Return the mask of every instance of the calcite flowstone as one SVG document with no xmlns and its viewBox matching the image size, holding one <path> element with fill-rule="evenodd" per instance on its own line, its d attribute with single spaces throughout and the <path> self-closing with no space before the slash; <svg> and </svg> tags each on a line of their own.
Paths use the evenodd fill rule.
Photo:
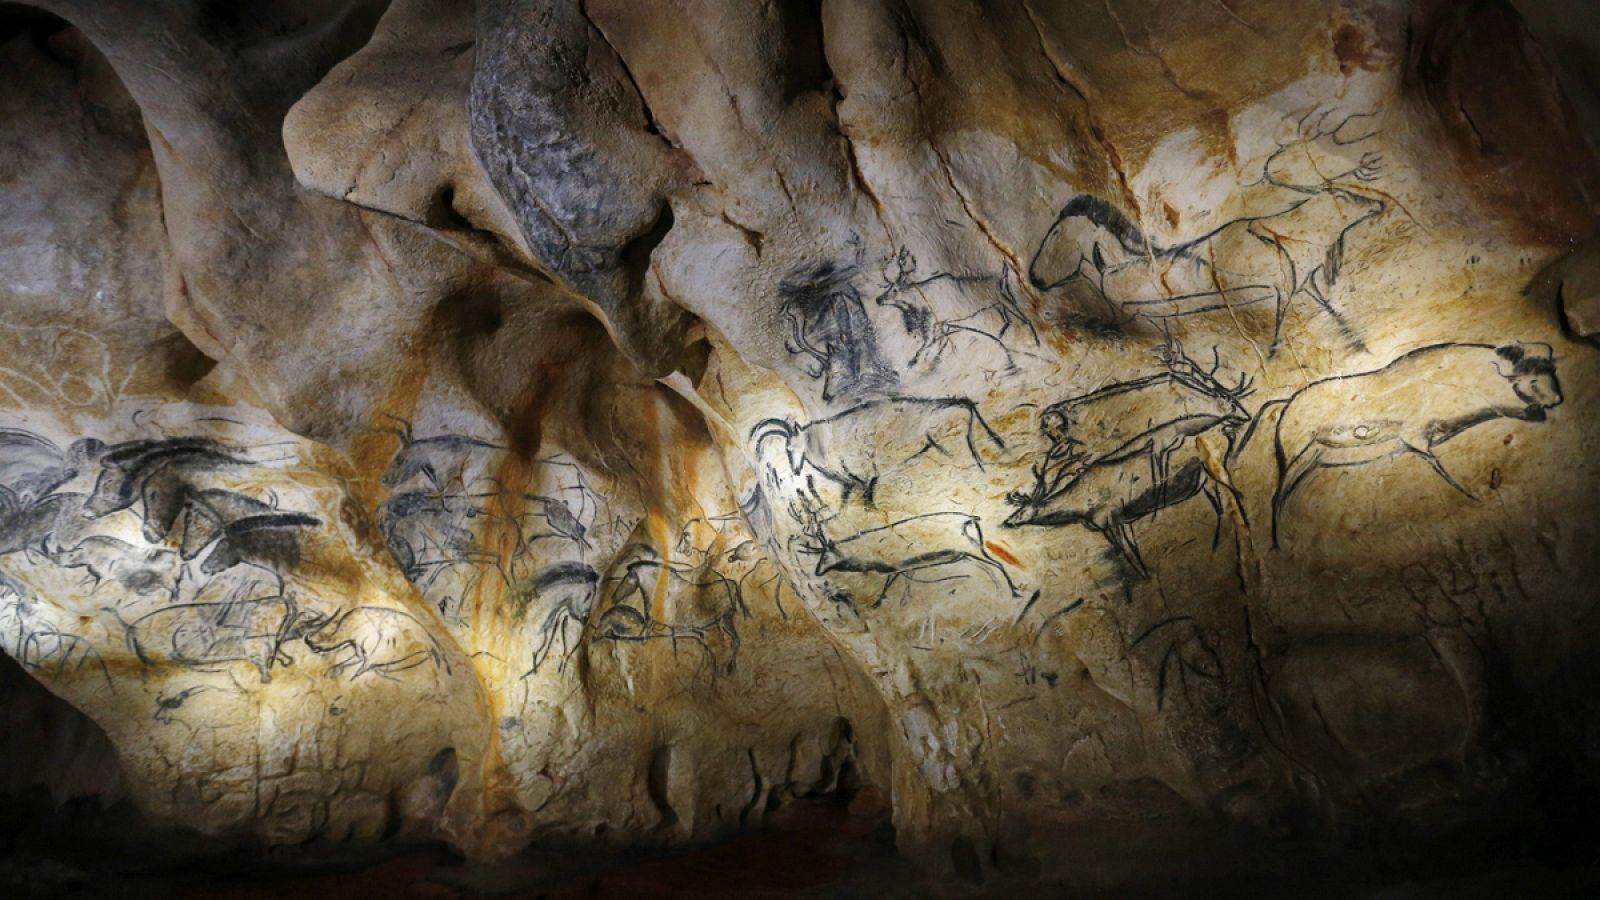
<svg viewBox="0 0 1600 900">
<path fill-rule="evenodd" d="M 97 722 L 118 752 L 124 791 L 153 819 L 280 844 L 430 835 L 487 858 L 551 837 L 632 844 L 686 842 L 753 826 L 791 797 L 871 788 L 890 805 L 900 845 L 970 879 L 1096 864 L 1082 848 L 1131 828 L 1189 847 L 1222 824 L 1269 836 L 1397 823 L 1420 832 L 1491 821 L 1552 754 L 1585 754 L 1600 488 L 1590 447 L 1600 379 L 1593 244 L 1599 171 L 1556 76 L 1511 5 L 1341 0 L 1062 3 L 384 2 L 215 4 L 37 0 L 42 13 L 1 9 L 0 223 L 0 646 L 35 678 Z"/>
</svg>

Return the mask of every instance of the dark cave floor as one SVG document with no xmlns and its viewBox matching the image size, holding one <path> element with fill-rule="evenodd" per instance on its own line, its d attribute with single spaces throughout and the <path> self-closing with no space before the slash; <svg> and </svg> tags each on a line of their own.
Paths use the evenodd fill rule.
<svg viewBox="0 0 1600 900">
<path fill-rule="evenodd" d="M 130 826 L 127 811 L 80 803 L 54 808 L 41 791 L 0 799 L 0 898 L 182 898 L 186 900 L 269 900 L 273 898 L 360 900 L 456 900 L 460 898 L 749 898 L 1074 897 L 1148 898 L 1221 896 L 1363 898 L 1600 897 L 1600 855 L 1587 852 L 1595 843 L 1570 834 L 1557 854 L 1539 853 L 1540 841 L 1492 851 L 1470 840 L 1398 855 L 1378 847 L 1337 853 L 1281 846 L 1252 862 L 1241 845 L 1162 852 L 1160 834 L 1146 821 L 1124 834 L 1100 833 L 1061 851 L 1086 877 L 1056 880 L 1008 874 L 981 885 L 932 879 L 894 852 L 893 832 L 876 798 L 798 800 L 777 811 L 765 828 L 688 850 L 623 851 L 544 847 L 495 865 L 470 865 L 437 844 L 356 851 L 349 848 L 303 848 L 289 854 L 222 848 L 182 835 L 149 833 Z M 1205 869 L 1172 866 L 1177 852 Z"/>
</svg>

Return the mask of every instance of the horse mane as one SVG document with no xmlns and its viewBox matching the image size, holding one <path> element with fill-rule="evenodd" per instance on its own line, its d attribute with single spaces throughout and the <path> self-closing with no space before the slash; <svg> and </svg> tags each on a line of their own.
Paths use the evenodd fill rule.
<svg viewBox="0 0 1600 900">
<path fill-rule="evenodd" d="M 1128 253 L 1141 254 L 1146 251 L 1147 241 L 1141 229 L 1121 210 L 1102 198 L 1089 194 L 1080 194 L 1071 198 L 1058 217 L 1058 222 L 1071 217 L 1080 217 L 1111 233 Z"/>
</svg>

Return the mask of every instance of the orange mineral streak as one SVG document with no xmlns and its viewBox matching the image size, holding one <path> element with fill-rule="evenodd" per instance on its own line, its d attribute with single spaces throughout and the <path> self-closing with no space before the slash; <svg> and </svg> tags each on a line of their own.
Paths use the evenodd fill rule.
<svg viewBox="0 0 1600 900">
<path fill-rule="evenodd" d="M 517 525 L 523 510 L 523 497 L 528 491 L 537 462 L 519 453 L 506 453 L 494 471 L 498 487 L 489 498 L 479 541 L 497 560 L 506 561 L 514 559 L 520 544 L 520 534 Z M 510 586 L 494 572 L 486 572 L 473 584 L 471 625 L 474 650 L 486 650 L 493 642 L 495 652 L 502 650 L 514 631 L 505 620 L 511 605 L 505 601 Z"/>
<path fill-rule="evenodd" d="M 508 453 L 495 469 L 499 487 L 488 500 L 488 512 L 479 539 L 496 560 L 512 560 L 519 539 L 516 526 L 521 510 L 521 502 L 536 463 L 519 453 Z M 491 563 L 475 580 L 470 593 L 470 616 L 465 651 L 470 656 L 489 654 L 486 658 L 511 659 L 513 629 L 502 623 L 510 607 L 506 597 L 509 586 Z M 492 813 L 518 811 L 516 779 L 504 757 L 502 737 L 498 728 L 489 728 L 480 773 L 485 809 Z M 500 690 L 505 683 L 491 684 L 480 667 L 475 663 L 472 667 L 478 678 L 491 722 L 499 722 L 502 716 Z"/>
<path fill-rule="evenodd" d="M 1081 331 L 1068 325 L 1057 324 L 1043 330 L 1043 336 L 1052 348 L 1064 354 L 1070 353 L 1075 349 L 1075 345 L 1081 340 Z"/>
<path fill-rule="evenodd" d="M 641 391 L 640 412 L 641 417 L 639 466 L 646 491 L 646 525 L 652 544 L 660 554 L 663 565 L 658 570 L 657 579 L 650 602 L 650 617 L 659 620 L 665 616 L 669 582 L 667 571 L 673 544 L 668 514 L 662 507 L 670 501 L 670 488 L 663 479 L 660 401 L 655 391 L 647 388 Z"/>
<path fill-rule="evenodd" d="M 1394 195 L 1368 185 L 1337 181 L 1329 181 L 1329 186 L 1341 189 L 1354 194 L 1371 197 L 1376 197 L 1391 203 L 1403 213 L 1412 223 L 1425 231 L 1427 230 L 1406 205 Z"/>
<path fill-rule="evenodd" d="M 352 459 L 358 475 L 352 482 L 353 491 L 369 515 L 375 515 L 382 498 L 382 477 L 400 444 L 398 431 L 402 424 L 412 420 L 436 350 L 429 325 L 419 332 L 415 345 L 421 349 L 417 354 L 403 357 L 404 361 L 366 426 L 352 441 Z"/>
<path fill-rule="evenodd" d="M 1003 546 L 993 541 L 985 540 L 985 547 L 994 555 L 1007 564 L 1021 568 L 1026 568 L 1020 560 Z"/>
<path fill-rule="evenodd" d="M 383 492 L 382 479 L 394 455 L 402 445 L 399 431 L 405 422 L 412 422 L 438 347 L 432 322 L 420 329 L 414 344 L 420 351 L 406 358 L 365 429 L 352 440 L 352 456 L 357 475 L 351 482 L 352 493 L 369 517 L 375 517 Z M 504 759 L 498 728 L 487 728 L 479 768 L 479 802 L 484 813 L 517 810 L 515 781 Z M 495 628 L 484 628 L 482 591 L 488 583 L 503 591 L 503 581 L 485 576 L 476 586 L 469 634 L 459 641 L 413 586 L 406 606 L 429 613 L 440 635 L 466 659 L 482 648 L 485 637 L 497 633 Z M 490 722 L 500 719 L 498 697 L 477 665 L 469 665 L 484 705 L 490 710 Z M 501 492 L 495 499 L 495 513 L 503 512 L 499 505 L 510 496 L 520 497 L 521 491 L 513 486 L 518 468 L 526 470 L 526 464 L 513 457 L 499 474 L 504 484 L 516 493 Z M 486 530 L 506 528 L 509 524 L 502 516 L 490 516 Z M 505 550 L 499 536 L 491 533 L 485 537 L 486 545 Z M 510 634 L 510 628 L 499 633 Z"/>
</svg>

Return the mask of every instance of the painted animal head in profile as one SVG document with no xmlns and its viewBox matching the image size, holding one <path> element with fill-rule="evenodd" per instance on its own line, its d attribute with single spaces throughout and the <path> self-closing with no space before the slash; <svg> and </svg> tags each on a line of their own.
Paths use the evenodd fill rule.
<svg viewBox="0 0 1600 900">
<path fill-rule="evenodd" d="M 766 449 L 764 445 L 769 438 L 778 437 L 783 438 L 782 450 L 786 461 L 792 473 L 798 475 L 802 471 L 805 461 L 803 442 L 795 439 L 799 436 L 799 429 L 793 422 L 785 419 L 769 418 L 757 424 L 751 431 L 751 439 L 755 447 L 757 458 L 761 459 Z"/>
<path fill-rule="evenodd" d="M 300 609 L 296 611 L 292 609 L 286 620 L 284 629 L 286 640 L 305 639 L 316 649 L 315 641 L 327 641 L 338 630 L 337 626 L 349 614 L 340 609 L 325 613 L 312 609 Z"/>
<path fill-rule="evenodd" d="M 1064 207 L 1038 248 L 1029 266 L 1029 280 L 1037 290 L 1050 291 L 1080 277 L 1100 278 L 1108 267 L 1114 266 L 1128 256 L 1148 252 L 1143 234 L 1128 216 L 1106 200 L 1087 194 L 1075 195 Z"/>
<path fill-rule="evenodd" d="M 1052 444 L 1064 443 L 1072 439 L 1072 431 L 1075 424 L 1071 415 L 1069 407 L 1048 408 L 1040 415 L 1040 432 L 1047 441 Z"/>
<path fill-rule="evenodd" d="M 1514 417 L 1534 421 L 1544 421 L 1547 410 L 1561 404 L 1564 398 L 1558 378 L 1552 349 L 1548 344 L 1516 342 L 1497 347 L 1495 365 L 1499 374 L 1508 380 L 1517 398 L 1524 404 L 1521 409 L 1508 413 Z"/>
</svg>

